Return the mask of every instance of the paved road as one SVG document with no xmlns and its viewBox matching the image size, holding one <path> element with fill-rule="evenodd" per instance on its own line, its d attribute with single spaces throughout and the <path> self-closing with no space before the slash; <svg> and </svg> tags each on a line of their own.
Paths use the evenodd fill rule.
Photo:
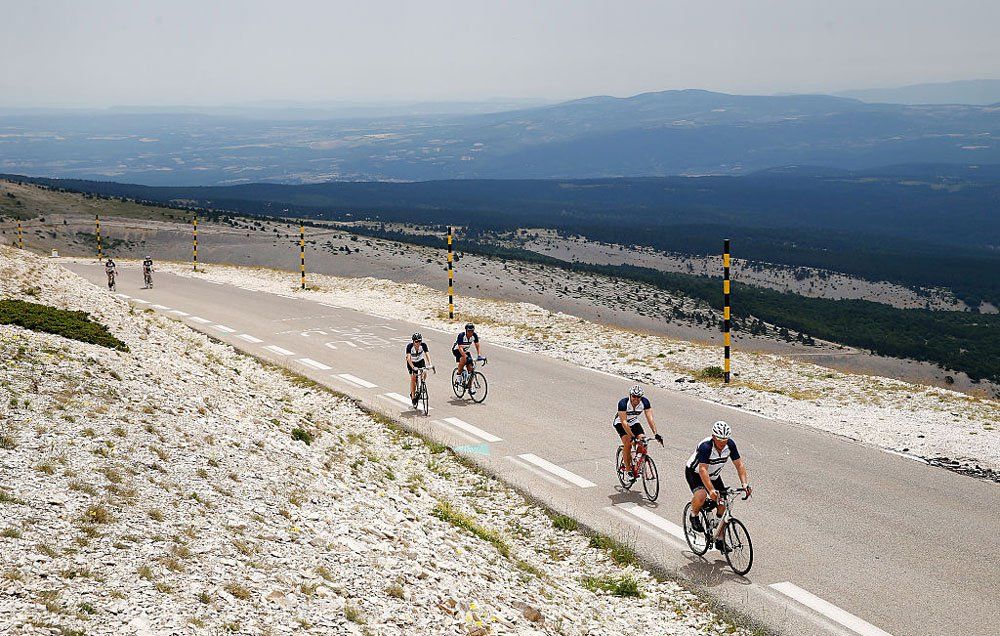
<svg viewBox="0 0 1000 636">
<path fill-rule="evenodd" d="M 723 600 L 787 634 L 931 635 L 936 634 L 995 635 L 992 608 L 1000 582 L 1000 488 L 995 484 L 959 475 L 798 425 L 768 419 L 669 390 L 647 390 L 667 447 L 650 447 L 661 472 L 662 492 L 654 505 L 634 492 L 622 492 L 612 468 L 618 442 L 611 428 L 616 403 L 631 383 L 621 377 L 489 344 L 489 328 L 482 329 L 490 390 L 483 405 L 455 399 L 449 387 L 451 335 L 399 321 L 382 319 L 337 306 L 157 273 L 155 290 L 142 290 L 139 271 L 125 270 L 118 290 L 140 306 L 150 307 L 250 353 L 273 361 L 357 398 L 446 443 L 547 504 L 604 533 L 626 537 L 642 555 L 659 566 L 693 580 Z M 756 562 L 747 578 L 735 577 L 717 551 L 702 559 L 689 553 L 678 527 L 688 491 L 682 477 L 683 463 L 717 418 L 729 421 L 749 468 L 756 495 L 735 507 L 753 535 Z M 418 415 L 405 403 L 408 387 L 402 351 L 412 331 L 422 330 L 439 372 L 429 380 L 431 407 L 429 418 Z M 104 276 L 97 266 L 73 265 L 69 268 L 102 285 Z M 735 484 L 735 473 L 729 466 L 723 476 Z"/>
</svg>

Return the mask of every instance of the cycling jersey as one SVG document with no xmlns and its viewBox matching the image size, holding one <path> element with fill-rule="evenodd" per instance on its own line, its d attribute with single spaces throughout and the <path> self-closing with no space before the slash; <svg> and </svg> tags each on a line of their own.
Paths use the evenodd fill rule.
<svg viewBox="0 0 1000 636">
<path fill-rule="evenodd" d="M 106 272 L 108 272 L 109 273 L 116 270 L 116 265 L 113 263 L 107 263 L 105 264 Z"/>
<path fill-rule="evenodd" d="M 632 405 L 629 397 L 624 397 L 618 403 L 618 412 L 624 411 L 626 414 L 626 420 L 630 427 L 639 423 L 640 417 L 646 409 L 651 409 L 650 401 L 645 397 L 640 398 L 639 402 L 634 406 Z M 620 421 L 616 412 L 613 424 L 620 425 Z"/>
<path fill-rule="evenodd" d="M 479 336 L 474 332 L 471 339 L 467 337 L 464 331 L 459 334 L 453 348 L 454 349 L 460 348 L 465 351 L 468 352 L 470 346 L 474 343 L 479 343 Z"/>
<path fill-rule="evenodd" d="M 716 448 L 712 437 L 708 437 L 700 442 L 695 453 L 691 456 L 686 464 L 687 469 L 697 470 L 698 464 L 707 464 L 710 479 L 717 479 L 721 473 L 727 460 L 737 460 L 741 458 L 733 439 L 728 439 L 726 444 L 721 451 Z"/>
<path fill-rule="evenodd" d="M 144 270 L 151 270 L 153 265 L 153 261 L 148 259 L 143 261 L 142 265 L 143 265 Z"/>
<path fill-rule="evenodd" d="M 429 351 L 426 343 L 422 342 L 418 345 L 412 342 L 406 345 L 406 351 L 413 363 L 424 363 L 425 354 Z"/>
</svg>

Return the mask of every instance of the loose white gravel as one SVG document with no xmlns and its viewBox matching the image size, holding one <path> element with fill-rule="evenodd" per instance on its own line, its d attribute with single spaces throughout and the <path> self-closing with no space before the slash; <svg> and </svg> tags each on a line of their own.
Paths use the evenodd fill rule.
<svg viewBox="0 0 1000 636">
<path fill-rule="evenodd" d="M 692 634 L 747 633 L 724 622 L 691 593 L 635 567 L 617 565 L 578 532 L 557 530 L 545 513 L 496 480 L 470 470 L 415 437 L 373 419 L 348 400 L 235 351 L 153 311 L 136 309 L 48 260 L 0 247 L 0 296 L 87 312 L 130 348 L 127 353 L 0 324 L 0 563 L 0 634 L 219 634 L 223 633 L 424 634 Z M 624 576 L 636 579 L 644 597 L 624 599 L 586 589 L 584 577 Z M 445 502 L 499 537 L 510 553 L 433 514 Z M 288 289 L 279 278 L 213 267 L 211 276 Z M 357 299 L 389 312 L 404 289 L 376 303 L 376 286 Z M 330 280 L 324 285 L 347 285 L 321 294 L 339 299 L 360 283 Z M 296 427 L 314 436 L 310 445 L 291 437 Z"/>
</svg>

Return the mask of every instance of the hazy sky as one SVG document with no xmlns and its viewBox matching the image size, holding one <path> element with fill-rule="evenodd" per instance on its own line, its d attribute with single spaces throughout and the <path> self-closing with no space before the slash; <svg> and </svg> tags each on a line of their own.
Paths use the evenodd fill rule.
<svg viewBox="0 0 1000 636">
<path fill-rule="evenodd" d="M 646 91 L 693 87 L 732 92 L 815 92 L 987 77 L 1000 79 L 1000 0 L 862 0 L 516 1 L 359 0 L 354 2 L 289 0 L 50 1 L 0 0 L 0 60 L 0 105 L 96 106 L 236 103 L 251 100 L 437 100 L 524 97 L 568 98 L 602 94 L 624 96 Z"/>
</svg>

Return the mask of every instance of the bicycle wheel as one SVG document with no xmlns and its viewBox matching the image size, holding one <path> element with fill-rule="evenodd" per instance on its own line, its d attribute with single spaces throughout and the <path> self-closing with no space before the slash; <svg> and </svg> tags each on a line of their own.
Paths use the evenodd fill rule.
<svg viewBox="0 0 1000 636">
<path fill-rule="evenodd" d="M 426 383 L 422 381 L 421 384 L 418 400 L 418 410 L 422 412 L 426 417 L 429 413 L 429 397 Z"/>
<path fill-rule="evenodd" d="M 645 455 L 641 472 L 643 481 L 643 488 L 649 501 L 655 501 L 659 493 L 659 484 L 658 473 L 652 458 L 647 455 Z"/>
<path fill-rule="evenodd" d="M 709 546 L 709 542 L 706 533 L 697 531 L 692 528 L 690 524 L 690 515 L 691 505 L 689 501 L 684 508 L 683 517 L 683 527 L 686 540 L 689 547 L 693 553 L 700 556 L 705 554 L 708 550 Z M 703 528 L 707 522 L 704 512 L 700 512 Z"/>
<path fill-rule="evenodd" d="M 474 371 L 469 388 L 469 395 L 475 403 L 482 403 L 486 398 L 488 391 L 488 384 L 484 375 L 477 371 Z"/>
<path fill-rule="evenodd" d="M 635 479 L 631 475 L 626 473 L 621 469 L 623 461 L 623 447 L 619 445 L 616 455 L 616 462 L 615 466 L 619 481 L 624 489 L 628 491 L 635 481 Z"/>
<path fill-rule="evenodd" d="M 742 522 L 736 519 L 731 519 L 724 532 L 724 538 L 727 549 L 725 556 L 727 561 L 734 572 L 742 576 L 750 571 L 753 561 L 753 552 L 751 540 L 748 531 Z"/>
<path fill-rule="evenodd" d="M 465 393 L 465 389 L 464 385 L 460 381 L 461 378 L 457 368 L 452 370 L 451 383 L 455 396 L 459 398 L 463 397 Z"/>
</svg>

